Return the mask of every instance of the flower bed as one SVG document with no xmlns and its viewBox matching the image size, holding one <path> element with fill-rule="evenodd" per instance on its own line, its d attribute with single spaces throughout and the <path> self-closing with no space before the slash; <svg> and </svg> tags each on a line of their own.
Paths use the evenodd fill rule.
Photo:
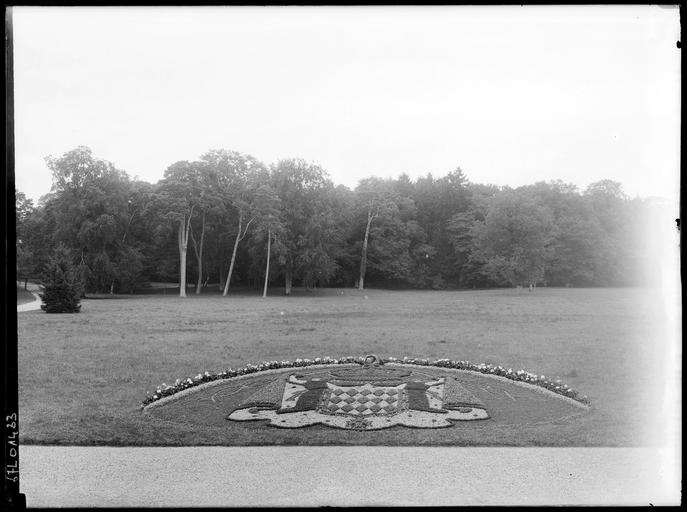
<svg viewBox="0 0 687 512">
<path fill-rule="evenodd" d="M 140 407 L 144 407 L 156 401 L 179 392 L 205 383 L 222 379 L 230 379 L 235 377 L 268 370 L 322 365 L 364 363 L 367 358 L 363 356 L 357 357 L 348 356 L 340 358 L 333 358 L 329 357 L 310 359 L 302 359 L 298 358 L 293 361 L 274 361 L 264 362 L 257 365 L 248 364 L 244 367 L 237 369 L 230 368 L 214 375 L 208 372 L 200 373 L 194 377 L 183 380 L 177 379 L 173 385 L 162 384 L 152 393 L 148 392 Z M 426 359 L 389 357 L 380 359 L 382 363 L 395 363 L 422 366 L 432 366 L 436 367 L 471 371 L 489 375 L 494 375 L 544 388 L 555 393 L 572 399 L 589 406 L 589 399 L 585 396 L 579 396 L 579 393 L 558 380 L 550 381 L 544 376 L 521 370 L 514 371 L 511 369 L 484 363 L 474 364 L 467 361 L 459 361 L 448 359 L 440 359 L 433 361 Z"/>
</svg>

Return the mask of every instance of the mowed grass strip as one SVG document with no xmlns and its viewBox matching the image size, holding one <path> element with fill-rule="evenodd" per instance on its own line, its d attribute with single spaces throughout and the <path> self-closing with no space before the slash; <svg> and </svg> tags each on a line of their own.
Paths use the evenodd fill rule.
<svg viewBox="0 0 687 512">
<path fill-rule="evenodd" d="M 631 446 L 652 443 L 661 428 L 661 387 L 665 334 L 652 306 L 657 297 L 642 289 L 563 289 L 543 288 L 535 290 L 443 291 L 315 290 L 290 297 L 244 294 L 232 296 L 202 295 L 183 299 L 171 296 L 119 296 L 119 300 L 84 299 L 79 315 L 51 315 L 38 311 L 18 314 L 20 429 L 22 443 L 113 445 L 269 444 L 269 437 L 252 438 L 249 428 L 239 436 L 229 436 L 221 429 L 183 428 L 146 418 L 138 408 L 145 394 L 159 385 L 207 371 L 213 373 L 263 361 L 375 353 L 381 356 L 460 359 L 528 370 L 562 381 L 588 396 L 595 408 L 583 427 L 568 432 L 565 425 L 544 426 L 541 438 L 506 436 L 504 445 Z M 418 436 L 389 432 L 373 442 L 391 444 L 433 444 L 431 432 Z M 293 432 L 280 443 L 308 444 L 307 433 Z M 336 429 L 318 436 L 317 444 L 338 444 Z M 450 444 L 452 439 L 443 437 L 440 444 Z M 468 443 L 479 445 L 479 438 Z"/>
</svg>

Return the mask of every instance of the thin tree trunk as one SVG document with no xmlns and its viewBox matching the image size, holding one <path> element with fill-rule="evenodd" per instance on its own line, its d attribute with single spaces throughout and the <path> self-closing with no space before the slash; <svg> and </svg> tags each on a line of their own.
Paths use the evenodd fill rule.
<svg viewBox="0 0 687 512">
<path fill-rule="evenodd" d="M 191 219 L 195 205 L 192 205 L 189 213 L 188 220 L 186 220 L 186 216 L 180 221 L 178 235 L 179 240 L 180 262 L 180 297 L 186 297 L 186 261 L 188 241 Z"/>
<path fill-rule="evenodd" d="M 222 292 L 224 287 L 224 262 L 220 260 L 219 269 L 219 291 Z"/>
<path fill-rule="evenodd" d="M 234 268 L 236 254 L 239 241 L 238 236 L 237 237 L 234 246 L 231 259 L 229 268 L 223 292 L 223 296 L 226 296 L 228 293 L 231 277 L 233 272 L 233 266 Z"/>
<path fill-rule="evenodd" d="M 179 297 L 186 297 L 186 247 L 184 243 L 184 222 L 182 221 L 179 225 L 178 237 L 179 241 L 180 263 L 180 285 Z"/>
<path fill-rule="evenodd" d="M 267 258 L 265 275 L 265 279 L 263 291 L 263 298 L 267 297 L 267 293 L 269 277 L 270 258 L 271 248 L 271 231 L 272 230 L 268 229 L 267 252 Z"/>
<path fill-rule="evenodd" d="M 204 211 L 202 217 L 201 233 L 200 240 L 198 244 L 193 236 L 193 232 L 191 231 L 191 236 L 194 247 L 194 251 L 196 255 L 197 262 L 198 268 L 198 274 L 196 288 L 195 293 L 200 295 L 202 284 L 202 266 L 203 250 L 205 230 L 206 213 Z"/>
<path fill-rule="evenodd" d="M 87 267 L 84 257 L 83 250 L 81 253 L 81 261 L 79 265 L 79 276 L 81 280 L 81 298 L 86 298 L 86 284 L 87 286 L 84 267 L 88 268 Z"/>
<path fill-rule="evenodd" d="M 233 249 L 229 268 L 223 292 L 223 296 L 226 296 L 228 293 L 230 282 L 231 277 L 233 272 L 233 268 L 235 263 L 235 259 L 240 239 L 243 218 L 240 214 L 239 219 L 238 229 Z"/>
<path fill-rule="evenodd" d="M 24 281 L 24 290 L 27 290 L 28 278 L 25 278 Z"/>
<path fill-rule="evenodd" d="M 121 241 L 122 245 L 123 245 L 126 239 L 128 232 L 129 227 L 130 227 L 132 222 L 135 215 L 135 210 L 134 212 L 130 217 L 126 227 Z M 115 279 L 112 279 L 110 287 L 110 292 L 109 290 L 110 295 L 113 295 L 113 291 L 115 282 Z"/>
<path fill-rule="evenodd" d="M 235 241 L 229 268 L 226 281 L 224 287 L 223 296 L 226 296 L 228 292 L 231 278 L 233 271 L 238 246 L 240 242 L 245 236 L 251 223 L 254 219 L 254 217 L 249 220 L 245 226 L 243 233 L 241 232 L 243 219 L 243 213 L 239 217 L 239 222 L 237 235 Z"/>
<path fill-rule="evenodd" d="M 368 218 L 364 238 L 362 250 L 361 262 L 360 267 L 360 275 L 358 283 L 358 289 L 363 291 L 364 287 L 364 280 L 366 271 L 367 257 L 368 244 L 370 228 L 371 224 L 373 218 L 371 208 L 368 211 Z"/>
<path fill-rule="evenodd" d="M 290 268 L 287 268 L 285 272 L 285 295 L 290 296 L 292 288 L 292 273 Z"/>
</svg>

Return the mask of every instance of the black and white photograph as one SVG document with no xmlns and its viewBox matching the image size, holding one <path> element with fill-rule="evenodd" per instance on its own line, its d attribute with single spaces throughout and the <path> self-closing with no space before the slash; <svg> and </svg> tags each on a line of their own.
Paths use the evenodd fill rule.
<svg viewBox="0 0 687 512">
<path fill-rule="evenodd" d="M 681 504 L 681 38 L 679 5 L 583 5 L 399 6 L 213 6 L 7 7 L 5 11 L 6 101 L 6 306 L 5 487 L 8 508 L 345 507 L 370 506 L 677 505 Z"/>
</svg>

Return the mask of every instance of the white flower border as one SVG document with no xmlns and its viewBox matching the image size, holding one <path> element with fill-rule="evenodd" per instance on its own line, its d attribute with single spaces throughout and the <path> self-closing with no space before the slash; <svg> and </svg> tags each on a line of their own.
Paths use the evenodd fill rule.
<svg viewBox="0 0 687 512">
<path fill-rule="evenodd" d="M 255 365 L 249 364 L 242 368 L 236 369 L 231 368 L 213 375 L 208 372 L 200 373 L 193 378 L 177 379 L 174 385 L 170 386 L 163 383 L 152 394 L 149 392 L 141 405 L 142 409 L 168 402 L 186 395 L 192 391 L 198 390 L 199 386 L 206 387 L 228 379 L 240 379 L 255 373 L 275 373 L 281 369 L 317 366 L 328 367 L 344 365 L 363 364 L 368 356 L 333 358 L 328 356 L 323 358 L 307 359 L 298 358 L 293 361 L 270 361 Z M 589 399 L 585 396 L 580 397 L 578 392 L 557 380 L 550 381 L 543 375 L 539 375 L 523 370 L 514 371 L 501 366 L 482 363 L 474 364 L 467 361 L 459 361 L 447 359 L 439 359 L 431 362 L 427 359 L 389 357 L 380 359 L 382 363 L 416 366 L 426 366 L 477 373 L 537 389 L 569 400 L 575 404 L 587 409 L 591 407 Z"/>
</svg>

